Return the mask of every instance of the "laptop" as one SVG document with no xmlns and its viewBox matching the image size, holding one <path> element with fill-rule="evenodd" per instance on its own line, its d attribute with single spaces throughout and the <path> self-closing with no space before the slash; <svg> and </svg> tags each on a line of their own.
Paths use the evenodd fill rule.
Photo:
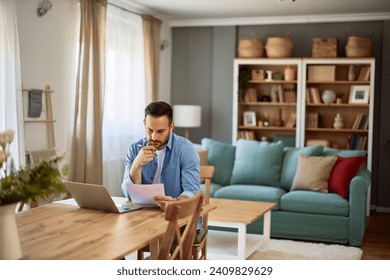
<svg viewBox="0 0 390 280">
<path fill-rule="evenodd" d="M 103 211 L 107 212 L 118 213 L 123 213 L 136 210 L 143 208 L 141 205 L 116 205 L 112 198 L 105 187 L 101 185 L 88 184 L 75 182 L 65 181 L 64 183 L 66 188 L 71 194 L 79 207 L 84 208 Z"/>
</svg>

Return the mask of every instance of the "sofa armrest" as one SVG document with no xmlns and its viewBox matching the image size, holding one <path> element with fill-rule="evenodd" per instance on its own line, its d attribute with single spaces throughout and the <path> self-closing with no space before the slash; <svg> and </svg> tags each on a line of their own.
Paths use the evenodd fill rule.
<svg viewBox="0 0 390 280">
<path fill-rule="evenodd" d="M 365 169 L 359 171 L 355 177 L 351 180 L 349 188 L 349 204 L 350 208 L 349 215 L 349 241 L 350 245 L 355 246 L 360 246 L 363 240 L 366 228 L 366 219 L 367 199 L 368 191 L 371 181 L 371 172 Z"/>
</svg>

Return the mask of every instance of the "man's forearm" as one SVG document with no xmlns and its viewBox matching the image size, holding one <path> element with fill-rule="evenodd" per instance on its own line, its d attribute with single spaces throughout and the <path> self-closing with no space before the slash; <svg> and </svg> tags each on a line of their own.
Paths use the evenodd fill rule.
<svg viewBox="0 0 390 280">
<path fill-rule="evenodd" d="M 131 168 L 129 173 L 130 177 L 134 184 L 141 184 L 142 176 L 142 166 L 136 167 L 135 168 L 135 164 L 133 164 Z"/>
</svg>

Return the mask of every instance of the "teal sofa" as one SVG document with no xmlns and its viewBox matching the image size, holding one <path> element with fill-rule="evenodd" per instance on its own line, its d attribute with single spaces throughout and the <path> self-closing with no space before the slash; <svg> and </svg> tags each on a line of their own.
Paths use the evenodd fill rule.
<svg viewBox="0 0 390 280">
<path fill-rule="evenodd" d="M 290 190 L 297 170 L 299 154 L 303 154 L 307 156 L 330 156 L 349 157 L 365 155 L 365 151 L 350 151 L 314 146 L 299 148 L 285 147 L 281 141 L 271 143 L 258 141 L 238 140 L 235 146 L 208 138 L 203 138 L 200 145 L 203 150 L 207 149 L 207 160 L 209 165 L 215 166 L 215 173 L 211 187 L 210 197 L 226 199 L 273 202 L 277 204 L 271 212 L 271 237 L 348 244 L 354 246 L 361 246 L 364 237 L 366 225 L 367 194 L 371 179 L 371 173 L 366 169 L 360 168 L 349 183 L 349 195 L 345 198 L 336 193 L 307 190 Z M 262 234 L 263 219 L 259 220 L 249 225 L 247 229 L 249 233 Z"/>
</svg>

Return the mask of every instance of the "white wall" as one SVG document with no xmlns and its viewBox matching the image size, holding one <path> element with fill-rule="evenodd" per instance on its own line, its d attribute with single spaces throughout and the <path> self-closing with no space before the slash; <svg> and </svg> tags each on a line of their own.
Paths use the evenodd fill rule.
<svg viewBox="0 0 390 280">
<path fill-rule="evenodd" d="M 38 88 L 43 89 L 46 84 L 50 85 L 54 92 L 52 95 L 53 114 L 56 121 L 54 124 L 56 147 L 60 155 L 66 152 L 69 154 L 68 147 L 69 133 L 72 126 L 74 101 L 73 100 L 75 88 L 75 49 L 74 22 L 74 13 L 77 12 L 76 5 L 74 0 L 51 0 L 52 4 L 52 9 L 47 14 L 42 17 L 38 17 L 36 11 L 41 0 L 16 0 L 17 6 L 17 14 L 21 59 L 21 72 L 23 88 Z M 33 124 L 26 127 L 25 135 L 26 143 L 26 148 L 32 150 L 46 148 L 47 143 L 45 126 L 41 124 Z M 27 109 L 25 113 L 27 116 Z"/>
</svg>

